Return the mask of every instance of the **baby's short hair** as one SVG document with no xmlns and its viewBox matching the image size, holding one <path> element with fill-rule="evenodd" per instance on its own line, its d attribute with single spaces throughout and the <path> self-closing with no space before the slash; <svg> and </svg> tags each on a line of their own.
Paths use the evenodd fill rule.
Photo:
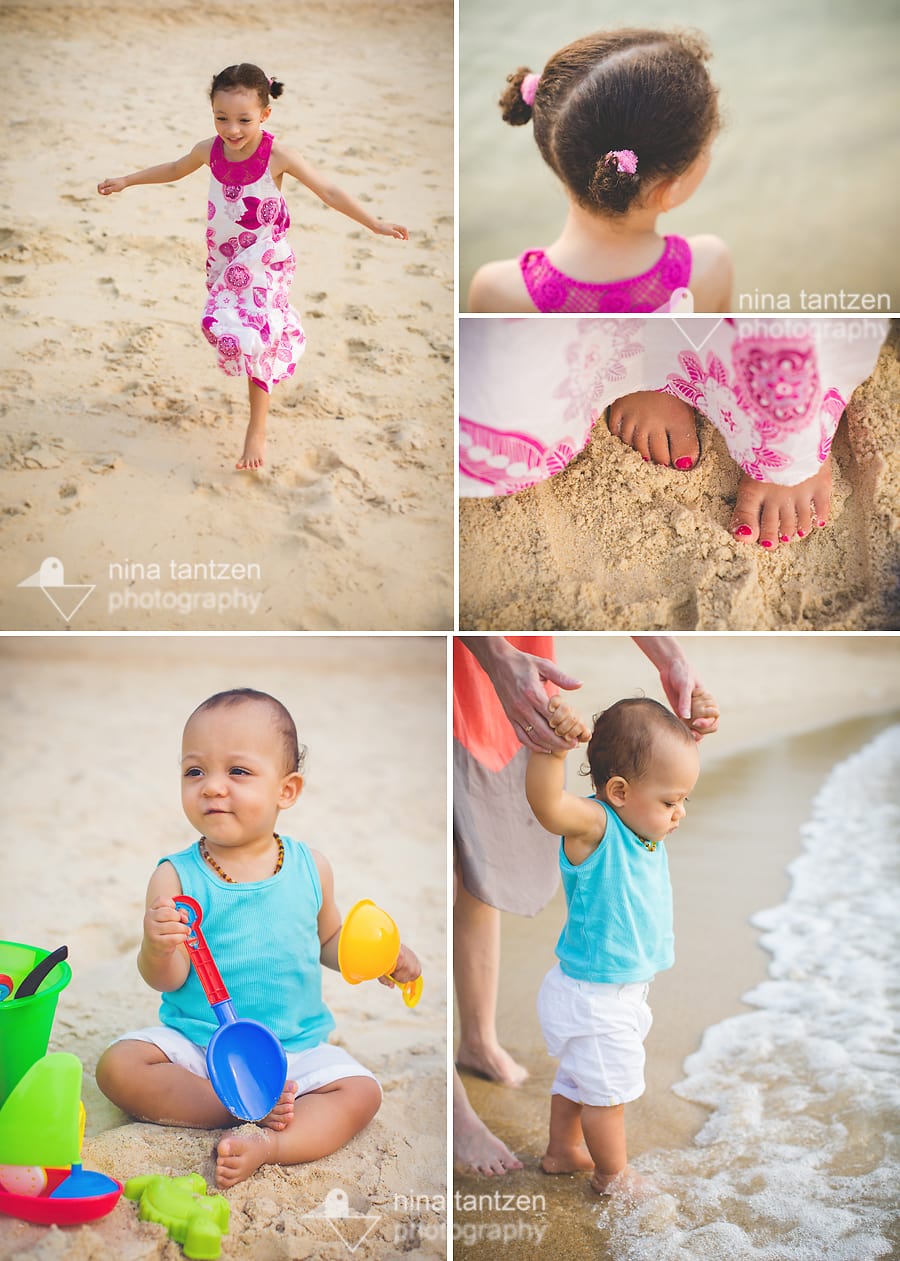
<svg viewBox="0 0 900 1261">
<path fill-rule="evenodd" d="M 303 771 L 307 749 L 299 744 L 295 722 L 290 713 L 282 703 L 269 694 L 250 688 L 237 688 L 218 693 L 208 698 L 197 707 L 188 720 L 197 714 L 218 708 L 229 708 L 246 703 L 257 703 L 266 705 L 269 709 L 274 723 L 283 742 L 285 774 Z"/>
<path fill-rule="evenodd" d="M 652 762 L 655 740 L 658 735 L 668 733 L 693 745 L 693 737 L 680 719 L 665 706 L 654 700 L 644 697 L 624 699 L 617 702 L 595 717 L 593 730 L 587 749 L 589 771 L 595 788 L 600 789 L 612 777 L 618 775 L 628 780 L 638 780 L 646 773 Z"/>
</svg>

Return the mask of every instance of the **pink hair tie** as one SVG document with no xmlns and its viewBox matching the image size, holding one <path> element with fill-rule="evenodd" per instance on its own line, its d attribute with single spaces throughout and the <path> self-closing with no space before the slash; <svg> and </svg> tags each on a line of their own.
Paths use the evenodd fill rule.
<svg viewBox="0 0 900 1261">
<path fill-rule="evenodd" d="M 535 73 L 529 73 L 524 77 L 520 86 L 520 94 L 523 100 L 529 107 L 533 106 L 537 88 L 540 80 L 540 75 Z"/>
<path fill-rule="evenodd" d="M 603 163 L 607 163 L 612 159 L 616 159 L 616 168 L 619 173 L 626 173 L 630 175 L 636 174 L 638 163 L 637 155 L 632 150 L 625 150 L 623 151 L 611 151 L 604 155 Z"/>
<path fill-rule="evenodd" d="M 271 89 L 271 87 L 274 81 L 274 77 L 269 77 L 268 80 L 268 85 Z"/>
</svg>

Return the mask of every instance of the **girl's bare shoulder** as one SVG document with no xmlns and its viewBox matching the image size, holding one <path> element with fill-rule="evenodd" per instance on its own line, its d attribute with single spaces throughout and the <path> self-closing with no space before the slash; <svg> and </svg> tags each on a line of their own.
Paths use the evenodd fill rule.
<svg viewBox="0 0 900 1261">
<path fill-rule="evenodd" d="M 518 259 L 504 259 L 485 264 L 477 270 L 470 284 L 467 309 L 471 313 L 532 313 L 536 310 L 523 280 Z"/>
<path fill-rule="evenodd" d="M 691 276 L 689 288 L 694 298 L 694 304 L 696 312 L 727 312 L 732 309 L 733 263 L 729 246 L 720 238 L 709 233 L 688 238 L 692 259 Z"/>
</svg>

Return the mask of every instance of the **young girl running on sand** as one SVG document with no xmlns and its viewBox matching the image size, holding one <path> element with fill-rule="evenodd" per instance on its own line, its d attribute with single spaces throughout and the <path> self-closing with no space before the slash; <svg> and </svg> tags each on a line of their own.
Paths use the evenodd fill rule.
<svg viewBox="0 0 900 1261">
<path fill-rule="evenodd" d="M 710 53 L 700 36 L 639 28 L 594 33 L 559 50 L 538 75 L 523 67 L 508 77 L 508 87 L 500 100 L 504 120 L 515 127 L 532 121 L 537 148 L 563 185 L 570 207 L 560 235 L 545 249 L 528 249 L 518 258 L 489 262 L 474 275 L 469 294 L 470 312 L 527 312 L 566 313 L 682 311 L 719 312 L 731 309 L 732 264 L 727 246 L 717 236 L 660 236 L 657 218 L 687 201 L 705 177 L 719 120 L 716 91 L 705 66 Z"/>
<path fill-rule="evenodd" d="M 238 469 L 257 470 L 264 465 L 267 414 L 272 387 L 293 374 L 306 342 L 298 313 L 290 306 L 290 289 L 297 261 L 286 236 L 291 221 L 281 190 L 284 173 L 290 174 L 330 206 L 379 235 L 408 240 L 407 228 L 374 218 L 361 205 L 262 127 L 271 114 L 270 98 L 282 96 L 283 84 L 266 76 L 258 66 L 246 63 L 226 68 L 214 77 L 209 92 L 217 136 L 200 141 L 187 156 L 122 177 L 103 180 L 97 189 L 104 196 L 138 184 L 169 183 L 181 179 L 205 165 L 210 168 L 207 240 L 207 301 L 202 320 L 203 333 L 217 352 L 219 365 L 227 375 L 248 377 L 250 417 Z"/>
<path fill-rule="evenodd" d="M 559 861 L 568 914 L 556 948 L 558 963 L 545 977 L 538 999 L 538 1011 L 548 1051 L 560 1061 L 552 1087 L 549 1139 L 541 1167 L 550 1174 L 590 1170 L 592 1189 L 604 1194 L 640 1192 L 643 1181 L 627 1164 L 624 1107 L 644 1093 L 644 1042 L 653 1019 L 646 999 L 654 975 L 674 964 L 672 896 L 665 842 L 680 824 L 700 770 L 695 734 L 667 708 L 650 699 L 621 700 L 598 716 L 592 732 L 557 695 L 548 702 L 549 723 L 559 736 L 586 742 L 594 795 L 585 799 L 564 791 L 564 750 L 530 754 L 525 793 L 541 826 L 562 837 Z M 692 695 L 692 719 L 719 717 L 713 698 L 698 687 Z"/>
</svg>

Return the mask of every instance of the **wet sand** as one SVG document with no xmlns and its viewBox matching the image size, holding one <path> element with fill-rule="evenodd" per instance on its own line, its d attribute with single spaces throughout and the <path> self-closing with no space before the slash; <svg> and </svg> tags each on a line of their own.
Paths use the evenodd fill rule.
<svg viewBox="0 0 900 1261">
<path fill-rule="evenodd" d="M 658 1147 L 686 1147 L 708 1114 L 672 1093 L 685 1057 L 698 1047 L 704 1028 L 747 1008 L 740 997 L 766 975 L 767 959 L 748 916 L 784 900 L 788 885 L 785 866 L 800 850 L 799 832 L 812 799 L 830 768 L 900 716 L 900 643 L 886 638 L 683 637 L 680 642 L 723 708 L 722 731 L 700 746 L 704 769 L 680 831 L 669 847 L 675 906 L 676 965 L 655 980 L 650 994 L 655 1023 L 647 1040 L 646 1094 L 627 1109 L 630 1158 L 640 1167 L 642 1155 Z M 503 1179 L 502 1193 L 524 1196 L 531 1207 L 511 1213 L 484 1205 L 457 1214 L 458 1233 L 471 1229 L 472 1255 L 499 1258 L 510 1245 L 488 1238 L 487 1226 L 542 1230 L 541 1237 L 519 1233 L 515 1256 L 592 1255 L 614 1261 L 602 1248 L 595 1217 L 599 1204 L 582 1174 L 551 1178 L 540 1172 L 555 1062 L 546 1055 L 535 1013 L 536 990 L 553 960 L 553 949 L 564 915 L 562 891 L 534 920 L 504 915 L 502 972 L 498 1019 L 501 1041 L 532 1073 L 522 1090 L 508 1090 L 465 1076 L 465 1085 L 479 1113 L 523 1159 L 526 1170 Z M 640 687 L 657 696 L 651 677 L 622 637 L 560 637 L 556 638 L 559 663 L 593 686 L 583 692 L 585 713 Z M 457 1174 L 454 1185 L 459 1195 L 486 1195 L 497 1189 L 489 1180 Z M 574 792 L 577 785 L 574 756 L 568 782 Z M 615 696 L 601 678 L 618 679 Z"/>
</svg>

